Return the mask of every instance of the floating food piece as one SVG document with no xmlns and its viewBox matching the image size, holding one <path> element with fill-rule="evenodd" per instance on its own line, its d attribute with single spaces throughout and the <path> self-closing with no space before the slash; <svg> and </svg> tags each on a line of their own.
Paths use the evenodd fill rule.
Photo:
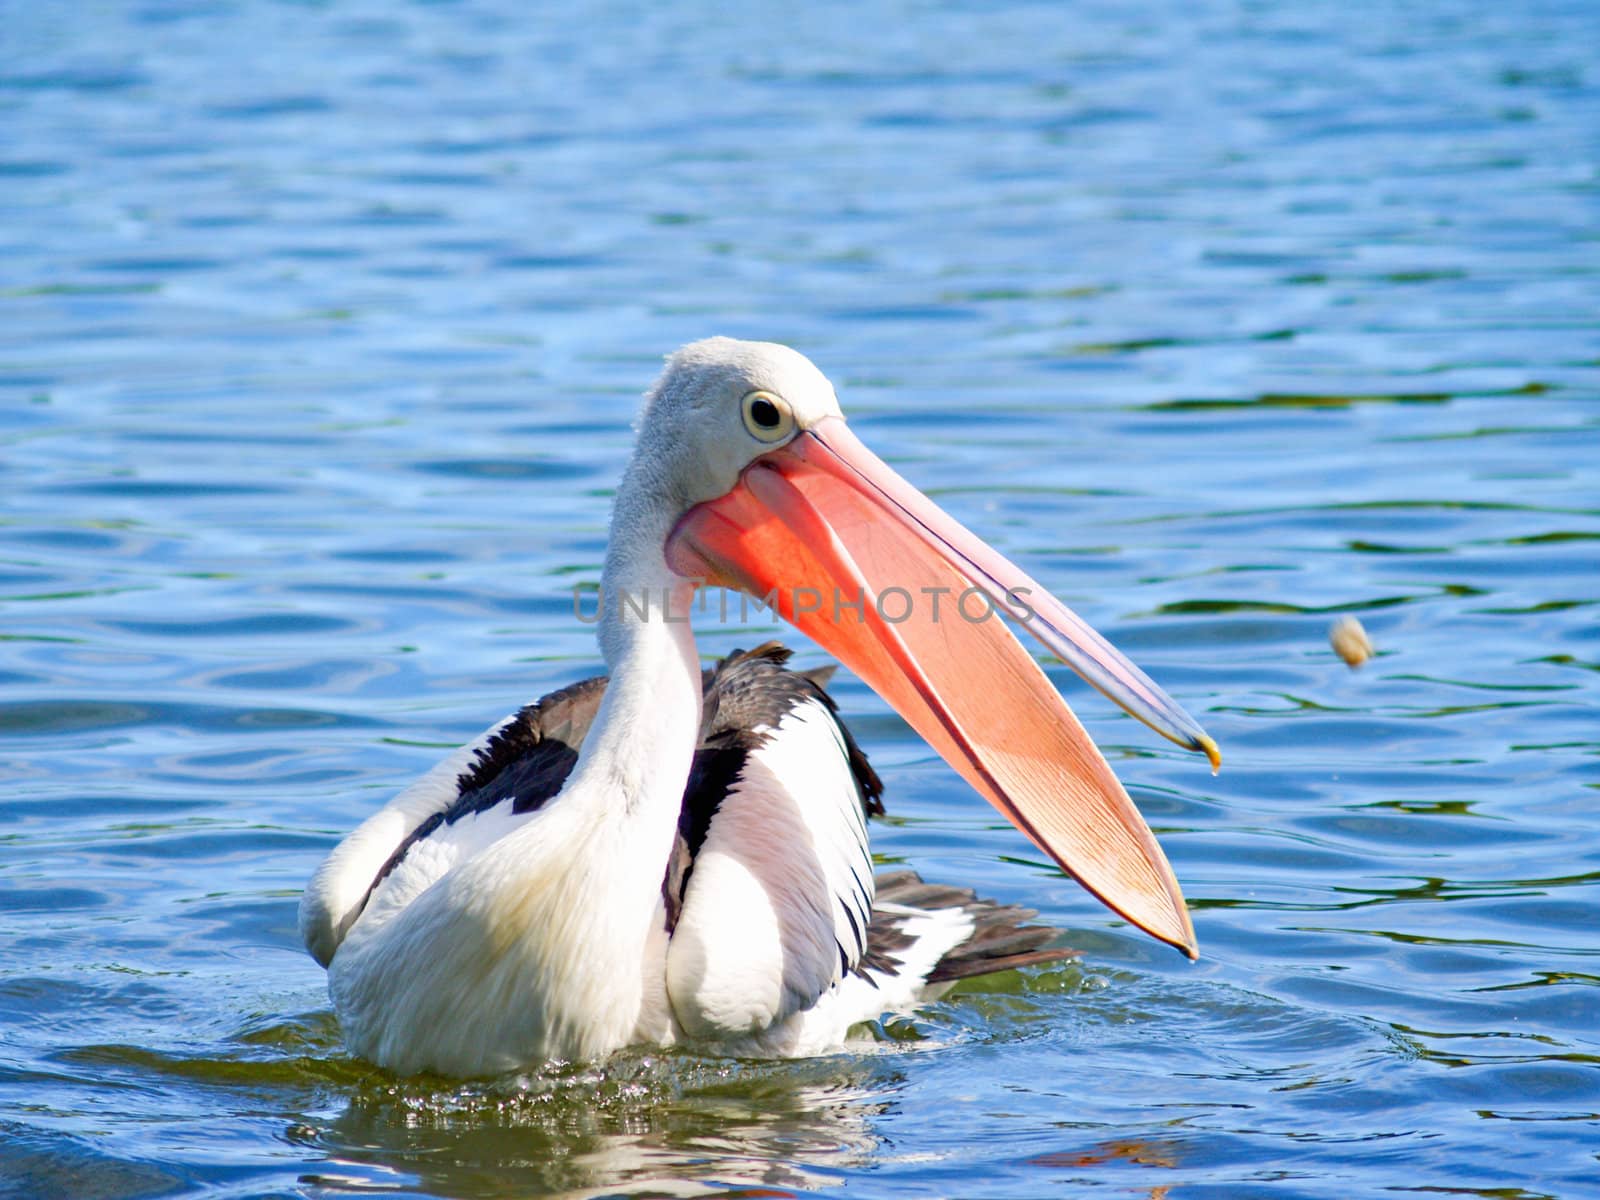
<svg viewBox="0 0 1600 1200">
<path fill-rule="evenodd" d="M 1375 651 L 1368 634 L 1358 619 L 1346 614 L 1333 623 L 1329 632 L 1329 641 L 1335 652 L 1353 669 L 1357 668 L 1374 655 Z"/>
</svg>

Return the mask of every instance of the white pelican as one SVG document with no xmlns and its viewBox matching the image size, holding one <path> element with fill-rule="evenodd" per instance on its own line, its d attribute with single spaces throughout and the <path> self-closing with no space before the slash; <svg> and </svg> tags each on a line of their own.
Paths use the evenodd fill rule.
<svg viewBox="0 0 1600 1200">
<path fill-rule="evenodd" d="M 680 348 L 648 394 L 612 515 L 598 631 L 609 677 L 578 683 L 523 709 L 447 759 L 342 840 L 315 874 L 299 906 L 301 936 L 329 973 L 331 995 L 351 1051 L 394 1071 L 479 1076 L 554 1060 L 592 1060 L 633 1044 L 709 1043 L 739 1054 L 808 1054 L 839 1046 L 851 1025 L 914 1003 L 954 978 L 1053 956 L 1039 946 L 1055 931 L 1018 925 L 1028 915 L 902 874 L 874 878 L 864 817 L 877 808 L 878 782 L 814 675 L 789 672 L 775 644 L 737 654 L 703 674 L 688 618 L 697 586 L 721 585 L 764 599 L 869 683 L 980 793 L 1104 903 L 1142 929 L 1194 956 L 1194 933 L 1177 883 L 1151 832 L 1073 714 L 991 606 L 1001 606 L 1100 690 L 1164 735 L 1217 761 L 1215 745 L 1180 707 L 1082 621 L 889 469 L 847 427 L 830 382 L 801 354 L 780 345 L 715 338 Z"/>
</svg>

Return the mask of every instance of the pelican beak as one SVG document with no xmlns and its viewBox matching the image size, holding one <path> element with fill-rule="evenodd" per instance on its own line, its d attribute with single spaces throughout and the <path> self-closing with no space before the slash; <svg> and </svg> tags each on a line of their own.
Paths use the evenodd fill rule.
<svg viewBox="0 0 1600 1200">
<path fill-rule="evenodd" d="M 732 490 L 687 512 L 667 540 L 668 562 L 677 573 L 757 596 L 865 680 L 980 793 L 1067 872 L 1120 916 L 1192 957 L 1197 955 L 1194 933 L 1178 883 L 1153 834 L 1081 724 L 999 615 L 1008 614 L 1112 700 L 1165 736 L 1218 762 L 1217 746 L 1173 700 L 1075 614 L 892 471 L 857 439 L 841 418 L 827 417 L 747 467 Z"/>
</svg>

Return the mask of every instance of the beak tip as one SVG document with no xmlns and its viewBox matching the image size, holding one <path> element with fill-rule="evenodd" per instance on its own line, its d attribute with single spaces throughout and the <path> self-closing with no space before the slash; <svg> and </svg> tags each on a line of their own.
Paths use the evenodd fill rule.
<svg viewBox="0 0 1600 1200">
<path fill-rule="evenodd" d="M 1222 756 L 1215 740 L 1208 735 L 1202 734 L 1198 739 L 1198 743 L 1195 748 L 1204 752 L 1210 762 L 1212 773 L 1214 777 L 1220 770 Z"/>
<path fill-rule="evenodd" d="M 1173 943 L 1190 962 L 1198 961 L 1199 957 L 1198 941 L 1187 905 L 1180 898 L 1179 902 L 1182 916 L 1183 932 L 1182 940 Z"/>
<path fill-rule="evenodd" d="M 1182 909 L 1182 929 L 1177 937 L 1163 938 L 1191 962 L 1199 960 L 1198 941 L 1186 905 Z"/>
</svg>

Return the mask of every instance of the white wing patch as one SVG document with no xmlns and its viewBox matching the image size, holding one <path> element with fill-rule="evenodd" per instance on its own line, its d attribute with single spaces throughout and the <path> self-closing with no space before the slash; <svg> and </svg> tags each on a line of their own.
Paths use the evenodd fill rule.
<svg viewBox="0 0 1600 1200">
<path fill-rule="evenodd" d="M 760 726 L 768 741 L 748 754 L 743 771 L 715 814 L 694 863 L 667 955 L 667 989 L 674 1013 L 691 1037 L 722 1038 L 755 1035 L 810 1007 L 857 964 L 864 954 L 873 901 L 873 873 L 860 797 L 836 719 L 820 701 L 807 700 L 794 706 L 774 728 Z"/>
</svg>

